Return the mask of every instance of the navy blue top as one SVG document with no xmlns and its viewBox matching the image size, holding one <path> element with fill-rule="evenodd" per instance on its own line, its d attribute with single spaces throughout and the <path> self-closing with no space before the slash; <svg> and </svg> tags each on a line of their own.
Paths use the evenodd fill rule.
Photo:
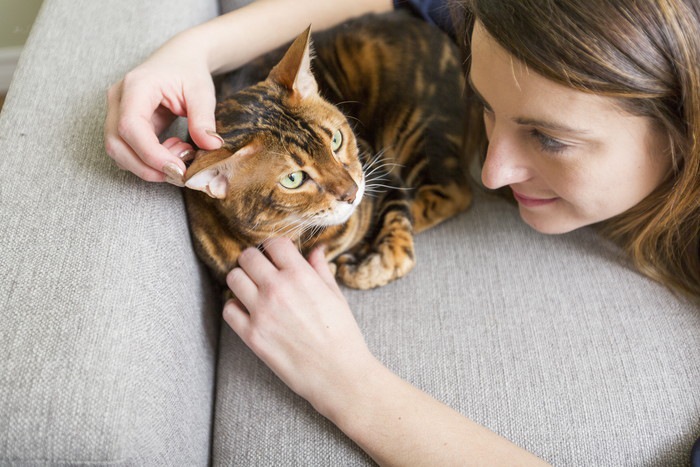
<svg viewBox="0 0 700 467">
<path fill-rule="evenodd" d="M 394 8 L 400 8 L 407 9 L 428 22 L 436 25 L 451 36 L 455 37 L 455 29 L 450 14 L 447 0 L 393 0 Z"/>
</svg>

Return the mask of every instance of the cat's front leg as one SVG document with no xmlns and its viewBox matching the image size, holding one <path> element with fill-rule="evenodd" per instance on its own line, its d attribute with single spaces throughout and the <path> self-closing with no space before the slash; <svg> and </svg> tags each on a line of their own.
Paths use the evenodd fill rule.
<svg viewBox="0 0 700 467">
<path fill-rule="evenodd" d="M 384 210 L 379 219 L 379 229 L 373 240 L 351 254 L 343 255 L 335 261 L 338 265 L 337 276 L 347 286 L 359 289 L 368 289 L 384 285 L 407 274 L 415 266 L 415 258 L 412 221 L 407 203 L 403 200 L 396 200 L 392 203 L 386 204 Z"/>
<path fill-rule="evenodd" d="M 186 206 L 190 224 L 190 229 L 194 246 L 199 257 L 209 268 L 213 275 L 220 284 L 225 284 L 226 276 L 230 270 L 236 266 L 238 258 L 245 245 L 233 236 L 222 220 L 221 216 L 208 203 L 212 203 L 205 194 L 192 190 L 185 190 L 185 196 Z"/>
</svg>

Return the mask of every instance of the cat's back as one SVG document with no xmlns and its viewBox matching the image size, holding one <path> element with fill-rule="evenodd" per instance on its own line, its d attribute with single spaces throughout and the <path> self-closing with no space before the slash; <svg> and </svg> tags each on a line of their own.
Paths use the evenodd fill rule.
<svg viewBox="0 0 700 467">
<path fill-rule="evenodd" d="M 397 142 L 408 142 L 420 134 L 433 133 L 458 138 L 462 131 L 466 107 L 462 101 L 464 81 L 459 48 L 446 33 L 403 10 L 398 10 L 385 14 L 363 16 L 316 35 L 316 57 L 314 61 L 314 72 L 323 96 L 359 124 L 354 127 L 357 134 L 379 151 L 390 145 L 396 148 Z"/>
<path fill-rule="evenodd" d="M 324 97 L 336 102 L 343 99 L 362 99 L 381 92 L 383 101 L 406 97 L 406 90 L 429 86 L 438 87 L 447 80 L 451 88 L 458 84 L 461 71 L 458 48 L 444 32 L 403 10 L 397 10 L 381 14 L 369 14 L 348 21 L 330 29 L 312 33 L 314 52 L 312 68 Z M 229 74 L 222 80 L 219 96 L 221 100 L 248 86 L 264 80 L 271 69 L 281 58 L 289 46 L 285 45 L 253 61 L 244 67 Z"/>
<path fill-rule="evenodd" d="M 431 72 L 435 81 L 440 81 L 441 77 L 455 72 L 459 73 L 460 66 L 458 49 L 446 33 L 403 10 L 398 10 L 382 14 L 370 14 L 349 21 L 329 30 L 319 32 L 313 36 L 316 52 L 315 66 L 318 70 L 317 76 L 322 79 L 325 70 L 318 68 L 327 68 L 330 73 L 344 72 L 349 74 L 353 69 L 368 71 L 368 75 L 389 74 L 394 80 L 399 74 L 405 76 L 407 84 L 413 82 L 411 74 L 404 73 L 409 69 L 424 73 Z M 397 85 L 404 86 L 400 79 Z"/>
</svg>

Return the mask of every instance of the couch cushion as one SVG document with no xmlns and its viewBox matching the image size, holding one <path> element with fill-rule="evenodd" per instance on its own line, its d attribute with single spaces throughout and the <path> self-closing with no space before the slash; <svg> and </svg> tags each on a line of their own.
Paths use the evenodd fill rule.
<svg viewBox="0 0 700 467">
<path fill-rule="evenodd" d="M 632 270 L 617 249 L 588 229 L 561 236 L 546 236 L 533 231 L 520 220 L 516 207 L 491 195 L 478 194 L 471 211 L 417 237 L 418 266 L 408 276 L 385 287 L 370 291 L 346 291 L 352 307 L 374 354 L 399 375 L 469 417 L 557 465 L 686 465 L 691 445 L 700 432 L 700 345 L 700 310 Z M 229 330 L 224 328 L 219 362 L 214 445 L 215 463 L 241 465 L 366 465 L 372 462 L 308 404 L 290 392 Z"/>
<path fill-rule="evenodd" d="M 0 465 L 45 464 L 206 465 L 209 460 L 215 359 L 220 313 L 207 297 L 212 296 L 191 249 L 181 195 L 173 186 L 147 183 L 117 169 L 105 154 L 102 136 L 107 88 L 172 34 L 216 14 L 216 1 L 176 0 L 167 3 L 136 1 L 46 0 L 19 65 L 0 119 L 0 348 Z"/>
</svg>

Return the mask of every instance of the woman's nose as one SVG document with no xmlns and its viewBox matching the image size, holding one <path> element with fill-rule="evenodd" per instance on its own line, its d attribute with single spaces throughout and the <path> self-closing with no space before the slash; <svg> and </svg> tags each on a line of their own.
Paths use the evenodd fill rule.
<svg viewBox="0 0 700 467">
<path fill-rule="evenodd" d="M 490 189 L 497 189 L 506 186 L 526 181 L 532 178 L 532 171 L 529 165 L 528 156 L 526 150 L 514 135 L 509 135 L 502 132 L 495 131 L 491 131 L 489 137 L 489 142 L 486 157 L 482 169 L 481 177 L 483 185 Z"/>
</svg>

